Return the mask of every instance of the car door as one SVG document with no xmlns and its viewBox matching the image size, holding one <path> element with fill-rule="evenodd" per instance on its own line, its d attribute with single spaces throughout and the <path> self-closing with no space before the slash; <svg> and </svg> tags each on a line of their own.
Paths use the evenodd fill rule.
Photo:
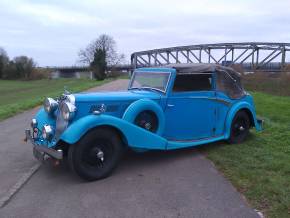
<svg viewBox="0 0 290 218">
<path fill-rule="evenodd" d="M 191 74 L 188 73 L 184 74 L 177 74 L 172 90 L 168 97 L 165 109 L 166 126 L 164 136 L 169 140 L 197 140 L 212 137 L 215 135 L 215 121 L 216 123 L 215 114 L 216 110 L 215 97 L 215 91 L 213 90 L 212 79 L 212 73 L 193 73 Z"/>
</svg>

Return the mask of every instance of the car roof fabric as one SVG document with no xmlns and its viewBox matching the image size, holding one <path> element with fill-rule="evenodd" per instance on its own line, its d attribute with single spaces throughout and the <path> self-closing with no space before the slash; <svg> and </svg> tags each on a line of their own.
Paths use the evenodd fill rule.
<svg viewBox="0 0 290 218">
<path fill-rule="evenodd" d="M 173 68 L 177 70 L 177 73 L 183 73 L 181 74 L 190 73 L 202 73 L 218 71 L 225 71 L 231 75 L 235 77 L 239 77 L 241 76 L 240 73 L 229 67 L 226 67 L 221 65 L 209 63 L 193 63 L 189 64 L 170 64 L 162 67 L 164 67 Z"/>
</svg>

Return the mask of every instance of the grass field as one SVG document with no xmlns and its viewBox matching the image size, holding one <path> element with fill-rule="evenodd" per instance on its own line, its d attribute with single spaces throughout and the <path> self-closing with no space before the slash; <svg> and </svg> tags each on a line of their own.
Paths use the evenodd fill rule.
<svg viewBox="0 0 290 218">
<path fill-rule="evenodd" d="M 274 95 L 283 96 L 290 96 L 290 74 L 285 72 L 280 75 L 272 74 L 272 76 L 268 75 L 264 72 L 260 72 L 258 73 L 244 75 L 242 79 L 244 87 L 249 91 L 259 91 L 270 94 Z"/>
<path fill-rule="evenodd" d="M 251 205 L 255 208 L 264 212 L 269 217 L 290 217 L 290 97 L 282 97 L 274 96 L 257 92 L 253 92 L 258 115 L 265 120 L 265 130 L 259 133 L 252 131 L 250 138 L 244 143 L 236 145 L 231 145 L 224 143 L 218 143 L 207 146 L 201 147 L 202 152 L 206 154 L 208 158 L 212 160 L 220 171 L 230 180 L 239 191 L 245 195 Z"/>
<path fill-rule="evenodd" d="M 83 90 L 99 85 L 103 84 L 110 80 L 105 80 L 100 82 L 95 80 L 75 79 L 58 79 L 54 80 L 46 80 L 24 81 L 18 81 L 0 80 L 0 121 L 11 116 L 15 115 L 15 114 L 33 107 L 42 103 L 45 97 L 54 97 L 63 93 L 64 91 L 64 86 L 66 86 L 69 91 L 75 92 Z"/>
</svg>

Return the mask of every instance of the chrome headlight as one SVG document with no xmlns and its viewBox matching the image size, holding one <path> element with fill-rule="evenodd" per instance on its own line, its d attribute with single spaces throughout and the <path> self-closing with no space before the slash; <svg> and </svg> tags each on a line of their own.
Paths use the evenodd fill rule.
<svg viewBox="0 0 290 218">
<path fill-rule="evenodd" d="M 48 114 L 52 114 L 57 108 L 58 106 L 58 102 L 51 98 L 46 98 L 44 102 L 44 109 Z"/>
<path fill-rule="evenodd" d="M 32 129 L 37 128 L 38 123 L 36 119 L 34 117 L 31 121 L 31 127 Z"/>
<path fill-rule="evenodd" d="M 49 125 L 44 125 L 42 131 L 42 135 L 43 139 L 47 140 L 51 140 L 53 136 L 53 128 Z"/>
<path fill-rule="evenodd" d="M 61 113 L 63 118 L 68 121 L 69 120 L 70 120 L 74 117 L 76 109 L 76 108 L 72 103 L 68 102 L 63 102 L 61 105 Z"/>
<path fill-rule="evenodd" d="M 66 100 L 70 103 L 74 105 L 75 105 L 75 96 L 71 94 L 70 95 L 66 95 Z"/>
</svg>

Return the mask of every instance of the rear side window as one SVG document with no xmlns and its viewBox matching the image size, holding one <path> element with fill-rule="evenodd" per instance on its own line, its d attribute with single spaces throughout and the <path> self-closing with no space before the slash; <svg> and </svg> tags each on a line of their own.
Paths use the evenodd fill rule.
<svg viewBox="0 0 290 218">
<path fill-rule="evenodd" d="M 217 85 L 217 90 L 221 91 L 228 95 L 230 98 L 234 99 L 238 99 L 244 96 L 245 94 L 245 92 L 240 80 L 240 78 L 231 76 L 230 74 L 225 72 L 226 71 L 217 71 L 217 80 L 216 87 Z"/>
<path fill-rule="evenodd" d="M 201 74 L 177 74 L 174 84 L 173 91 L 176 92 L 180 92 L 199 91 L 207 91 L 212 90 L 212 74 L 210 73 L 203 73 Z"/>
</svg>

